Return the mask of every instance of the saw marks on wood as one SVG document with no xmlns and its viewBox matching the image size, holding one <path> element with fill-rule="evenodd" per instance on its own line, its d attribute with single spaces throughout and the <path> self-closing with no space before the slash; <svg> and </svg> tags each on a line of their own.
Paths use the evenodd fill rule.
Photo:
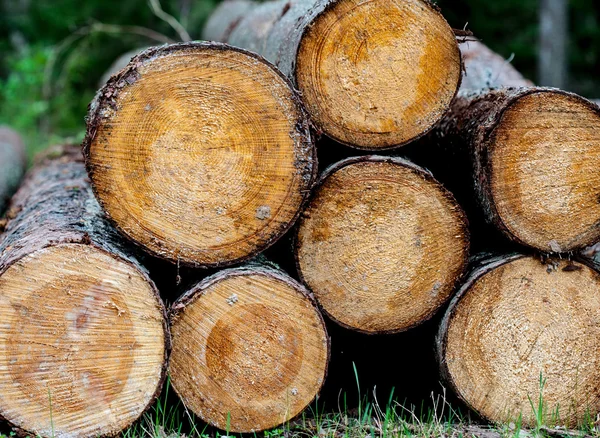
<svg viewBox="0 0 600 438">
<path fill-rule="evenodd" d="M 41 436 L 80 437 L 116 434 L 135 420 L 153 399 L 162 382 L 166 343 L 163 310 L 151 286 L 137 270 L 102 251 L 88 245 L 66 244 L 43 249 L 25 257 L 9 267 L 0 278 L 0 415 L 22 429 Z"/>
<path fill-rule="evenodd" d="M 323 384 L 329 355 L 327 335 L 322 318 L 304 288 L 287 276 L 268 270 L 253 270 L 236 269 L 221 272 L 203 282 L 175 304 L 172 318 L 173 348 L 170 366 L 170 373 L 173 386 L 186 405 L 205 421 L 222 429 L 237 432 L 259 431 L 277 426 L 299 414 L 315 397 Z"/>
<path fill-rule="evenodd" d="M 529 398 L 537 405 L 540 392 L 540 374 L 545 381 L 542 393 L 548 416 L 558 410 L 558 425 L 573 426 L 582 422 L 587 410 L 594 414 L 600 410 L 600 275 L 590 268 L 576 262 L 560 261 L 541 263 L 539 258 L 523 257 L 490 269 L 470 284 L 446 317 L 447 329 L 446 347 L 444 357 L 450 378 L 458 393 L 468 404 L 485 417 L 495 422 L 513 421 L 522 413 L 523 426 L 535 426 L 536 422 Z"/>
<path fill-rule="evenodd" d="M 459 85 L 461 73 L 460 55 L 454 33 L 441 14 L 425 0 L 343 0 L 335 2 L 316 18 L 312 25 L 305 31 L 297 56 L 296 79 L 304 101 L 315 122 L 330 136 L 339 141 L 365 149 L 383 149 L 403 144 L 429 130 L 445 113 Z"/>
<path fill-rule="evenodd" d="M 546 91 L 532 93 L 521 97 L 508 107 L 492 134 L 490 147 L 491 191 L 499 216 L 510 232 L 524 243 L 547 252 L 564 252 L 576 249 L 600 239 L 600 111 L 583 99 L 570 95 Z"/>
<path fill-rule="evenodd" d="M 325 312 L 342 325 L 367 333 L 396 332 L 405 330 L 429 318 L 448 297 L 465 267 L 468 250 L 468 231 L 464 214 L 451 195 L 425 171 L 403 160 L 378 157 L 367 157 L 343 161 L 333 166 L 323 179 L 301 220 L 296 247 L 299 271 Z"/>
<path fill-rule="evenodd" d="M 261 58 L 222 45 L 192 43 L 151 50 L 134 60 L 122 78 L 109 82 L 100 101 L 100 109 L 89 126 L 88 135 L 98 125 L 89 147 L 88 165 L 97 196 L 111 218 L 125 234 L 159 256 L 189 264 L 212 265 L 226 264 L 246 258 L 263 249 L 287 229 L 295 218 L 312 180 L 313 152 L 305 117 L 288 82 Z"/>
</svg>

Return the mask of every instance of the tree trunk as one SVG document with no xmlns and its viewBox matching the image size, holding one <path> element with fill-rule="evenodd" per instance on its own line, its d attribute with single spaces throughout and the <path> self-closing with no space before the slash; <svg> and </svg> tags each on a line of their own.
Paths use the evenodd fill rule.
<svg viewBox="0 0 600 438">
<path fill-rule="evenodd" d="M 7 201 L 12 195 L 18 187 L 24 172 L 26 163 L 25 154 L 25 146 L 20 136 L 14 131 L 8 127 L 0 126 L 0 217 L 5 209 Z"/>
<path fill-rule="evenodd" d="M 318 393 L 325 379 L 329 355 L 329 341 L 323 320 L 307 290 L 281 271 L 269 267 L 250 264 L 243 267 L 221 271 L 197 284 L 173 304 L 170 317 L 173 336 L 173 348 L 170 365 L 170 377 L 174 388 L 186 406 L 208 423 L 228 432 L 256 432 L 278 426 L 302 412 Z"/>
<path fill-rule="evenodd" d="M 524 427 L 538 426 L 537 412 L 544 412 L 542 421 L 570 427 L 582 424 L 588 414 L 600 411 L 600 368 L 596 365 L 600 359 L 600 325 L 597 318 L 600 313 L 600 274 L 583 263 L 573 261 L 514 255 L 494 259 L 477 266 L 453 299 L 440 326 L 437 342 L 438 359 L 442 373 L 450 387 L 472 408 L 485 418 L 495 423 L 507 423 L 521 418 Z"/>
<path fill-rule="evenodd" d="M 9 220 L 0 242 L 0 367 L 0 415 L 15 427 L 36 436 L 67 436 L 78 437 L 115 435 L 133 423 L 153 402 L 159 393 L 166 374 L 166 361 L 169 339 L 164 307 L 147 273 L 103 217 L 89 185 L 80 152 L 68 148 L 60 158 L 48 159 L 33 169 L 12 201 Z"/>
<path fill-rule="evenodd" d="M 111 78 L 92 103 L 84 149 L 88 171 L 97 197 L 114 224 L 128 237 L 159 257 L 193 266 L 222 266 L 245 260 L 265 249 L 289 229 L 298 215 L 313 182 L 316 170 L 316 157 L 306 114 L 290 83 L 268 63 L 257 55 L 218 43 L 185 43 L 149 49 L 135 57 L 125 69 Z"/>
<path fill-rule="evenodd" d="M 469 242 L 467 222 L 463 212 L 452 196 L 428 172 L 409 162 L 398 158 L 368 156 L 343 160 L 325 171 L 299 224 L 296 245 L 298 272 L 314 294 L 321 307 L 335 321 L 348 328 L 367 333 L 390 333 L 404 331 L 429 319 L 449 297 L 466 266 Z"/>
<path fill-rule="evenodd" d="M 262 3 L 239 0 L 227 0 L 219 6 L 208 22 L 203 35 L 204 39 L 216 39 L 260 53 L 277 66 L 297 87 L 313 120 L 320 130 L 339 142 L 362 149 L 377 150 L 401 146 L 423 135 L 444 115 L 459 86 L 461 73 L 460 55 L 454 33 L 439 11 L 427 0 L 406 0 L 401 2 L 382 0 L 363 2 L 359 0 L 278 0 Z"/>
<path fill-rule="evenodd" d="M 528 81 L 519 79 L 518 74 L 509 64 L 496 62 L 486 49 L 487 55 L 465 56 L 468 89 L 461 90 L 450 111 L 428 139 L 430 145 L 420 145 L 411 158 L 429 169 L 451 190 L 470 212 L 476 209 L 469 205 L 476 197 L 478 209 L 482 209 L 487 220 L 513 241 L 546 252 L 562 252 L 575 251 L 600 240 L 600 197 L 600 174 L 596 171 L 600 165 L 600 108 L 589 101 L 574 94 L 554 89 L 527 87 Z M 487 86 L 501 87 L 505 83 L 512 86 L 521 84 L 523 88 L 500 88 L 490 91 Z M 471 220 L 478 216 L 470 213 Z"/>
<path fill-rule="evenodd" d="M 544 86 L 550 86 L 560 88 L 565 88 L 567 84 L 567 51 L 568 35 L 567 31 L 568 15 L 568 4 L 567 0 L 540 0 L 539 15 L 539 47 L 538 51 L 539 55 L 538 65 L 539 75 L 539 83 Z"/>
</svg>

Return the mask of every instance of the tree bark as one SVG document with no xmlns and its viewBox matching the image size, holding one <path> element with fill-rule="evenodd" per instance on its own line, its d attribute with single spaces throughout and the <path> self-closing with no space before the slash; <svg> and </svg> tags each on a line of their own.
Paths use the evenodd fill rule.
<svg viewBox="0 0 600 438">
<path fill-rule="evenodd" d="M 170 376 L 174 389 L 187 407 L 208 423 L 228 432 L 256 432 L 281 425 L 302 412 L 318 394 L 325 380 L 329 356 L 329 341 L 323 320 L 311 296 L 305 288 L 281 271 L 270 266 L 263 266 L 252 263 L 242 267 L 221 271 L 203 280 L 183 295 L 173 304 L 170 316 L 173 339 L 173 348 L 170 365 Z"/>
<path fill-rule="evenodd" d="M 84 151 L 87 167 L 97 198 L 113 222 L 126 236 L 158 257 L 192 266 L 223 266 L 246 260 L 268 247 L 289 229 L 297 217 L 316 175 L 316 156 L 307 116 L 291 84 L 269 63 L 257 55 L 218 43 L 185 43 L 149 49 L 134 58 L 127 67 L 110 79 L 91 105 Z"/>
<path fill-rule="evenodd" d="M 568 4 L 567 0 L 540 0 L 539 15 L 539 58 L 538 63 L 539 79 L 539 83 L 544 86 L 550 86 L 564 89 L 567 85 L 567 53 L 568 35 L 567 31 L 568 15 Z"/>
<path fill-rule="evenodd" d="M 565 252 L 578 250 L 600 239 L 600 207 L 597 187 L 600 182 L 596 169 L 600 162 L 600 144 L 597 133 L 600 128 L 600 112 L 598 106 L 577 95 L 559 90 L 527 86 L 529 82 L 521 78 L 513 68 L 485 50 L 476 56 L 465 55 L 468 88 L 461 90 L 451 109 L 428 140 L 435 153 L 422 144 L 411 158 L 429 169 L 456 194 L 458 199 L 471 212 L 481 208 L 487 221 L 500 230 L 504 236 L 515 242 L 532 247 L 544 252 Z M 521 88 L 503 88 L 504 84 L 521 85 Z M 477 223 L 476 214 L 470 214 L 473 223 Z M 470 205 L 473 199 L 477 199 L 477 206 Z M 488 85 L 501 88 L 489 90 Z"/>
<path fill-rule="evenodd" d="M 536 418 L 539 400 L 543 400 L 543 422 L 553 421 L 556 425 L 570 427 L 581 425 L 588 413 L 600 410 L 599 370 L 597 366 L 600 349 L 600 328 L 596 316 L 600 310 L 600 274 L 583 263 L 561 259 L 544 259 L 516 254 L 487 260 L 478 264 L 452 300 L 440 326 L 437 341 L 437 353 L 441 371 L 448 385 L 473 409 L 486 419 L 496 423 L 507 423 L 520 418 L 524 427 L 535 427 L 539 424 Z"/>
<path fill-rule="evenodd" d="M 101 88 L 107 83 L 111 76 L 115 75 L 127 66 L 132 58 L 136 55 L 142 52 L 148 48 L 146 47 L 131 50 L 121 55 L 114 61 L 103 75 L 100 80 L 98 86 Z"/>
<path fill-rule="evenodd" d="M 37 436 L 70 436 L 77 437 L 115 435 L 133 423 L 154 401 L 161 389 L 166 374 L 167 356 L 170 340 L 163 304 L 153 283 L 130 249 L 103 217 L 88 182 L 80 151 L 68 147 L 58 152 L 59 157 L 47 158 L 34 167 L 12 200 L 8 223 L 0 243 L 0 350 L 0 415 L 18 429 Z"/>
<path fill-rule="evenodd" d="M 337 141 L 360 149 L 379 150 L 401 146 L 423 135 L 439 120 L 447 109 L 460 84 L 461 66 L 460 56 L 454 33 L 436 7 L 426 0 L 411 0 L 400 2 L 385 0 L 362 2 L 355 0 L 278 0 L 261 3 L 241 0 L 228 0 L 219 5 L 208 22 L 203 35 L 205 39 L 216 39 L 257 52 L 275 64 L 297 87 L 314 122 L 320 130 Z"/>
<path fill-rule="evenodd" d="M 26 161 L 25 154 L 25 146 L 19 135 L 14 131 L 8 127 L 0 126 L 0 217 L 5 210 L 7 201 L 17 189 L 23 175 L 25 168 Z"/>
<path fill-rule="evenodd" d="M 407 330 L 429 319 L 449 297 L 462 275 L 468 259 L 469 237 L 467 221 L 462 210 L 451 195 L 425 170 L 403 159 L 377 156 L 367 156 L 347 159 L 337 163 L 324 172 L 299 223 L 296 240 L 295 251 L 299 275 L 312 291 L 323 310 L 334 320 L 345 327 L 365 333 L 393 333 Z"/>
</svg>

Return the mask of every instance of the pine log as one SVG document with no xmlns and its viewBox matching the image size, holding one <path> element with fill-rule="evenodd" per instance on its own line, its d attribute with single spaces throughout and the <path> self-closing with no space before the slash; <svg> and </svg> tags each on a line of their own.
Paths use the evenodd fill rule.
<svg viewBox="0 0 600 438">
<path fill-rule="evenodd" d="M 481 49 L 473 56 L 465 54 L 467 77 L 465 85 L 453 103 L 450 111 L 427 140 L 433 148 L 422 148 L 410 157 L 431 170 L 436 177 L 457 195 L 458 200 L 466 206 L 475 198 L 486 220 L 514 242 L 550 253 L 575 251 L 600 240 L 600 175 L 597 171 L 600 165 L 600 107 L 577 95 L 556 89 L 532 87 L 509 64 L 489 55 L 489 49 Z M 518 85 L 520 81 L 523 87 L 488 89 L 487 86 Z"/>
<path fill-rule="evenodd" d="M 299 275 L 312 291 L 323 310 L 334 320 L 345 327 L 365 333 L 392 333 L 406 330 L 428 320 L 449 297 L 466 266 L 469 246 L 468 227 L 464 213 L 451 195 L 426 171 L 403 159 L 373 156 L 346 159 L 330 167 L 322 176 L 304 214 L 299 222 L 295 248 Z"/>
<path fill-rule="evenodd" d="M 0 243 L 0 416 L 18 429 L 32 435 L 46 437 L 81 437 L 115 435 L 133 423 L 153 402 L 160 391 L 165 377 L 169 335 L 164 306 L 148 274 L 112 227 L 104 220 L 88 181 L 80 151 L 68 150 L 60 158 L 48 159 L 34 168 L 12 200 L 9 220 Z"/>
<path fill-rule="evenodd" d="M 257 55 L 218 43 L 183 43 L 149 49 L 134 58 L 126 68 L 110 79 L 91 105 L 84 151 L 87 167 L 96 196 L 113 223 L 129 238 L 157 256 L 179 263 L 195 266 L 222 266 L 248 259 L 270 245 L 286 231 L 296 219 L 315 177 L 316 157 L 306 114 L 290 83 L 271 65 Z"/>
<path fill-rule="evenodd" d="M 437 352 L 442 374 L 450 387 L 472 408 L 485 418 L 495 423 L 515 421 L 520 417 L 524 427 L 535 427 L 540 397 L 543 401 L 544 422 L 553 421 L 558 425 L 571 427 L 582 424 L 587 415 L 594 417 L 600 410 L 600 308 L 600 274 L 583 263 L 561 259 L 552 260 L 520 255 L 513 255 L 490 260 L 476 268 L 453 299 L 441 323 L 437 341 Z"/>
<path fill-rule="evenodd" d="M 0 126 L 0 217 L 5 209 L 7 201 L 17 189 L 23 175 L 25 168 L 26 161 L 25 156 L 25 146 L 19 134 L 9 128 L 4 126 Z"/>
<path fill-rule="evenodd" d="M 325 378 L 329 355 L 329 341 L 323 320 L 311 296 L 305 288 L 281 271 L 265 266 L 250 265 L 221 271 L 194 286 L 173 304 L 170 318 L 173 337 L 173 348 L 170 363 L 170 376 L 173 387 L 186 406 L 206 422 L 228 432 L 254 432 L 276 427 L 301 413 L 319 392 Z"/>
<path fill-rule="evenodd" d="M 261 3 L 245 0 L 226 0 L 215 11 L 206 25 L 203 38 L 208 40 L 215 39 L 258 52 L 276 65 L 297 87 L 314 122 L 325 134 L 339 142 L 362 149 L 379 150 L 401 146 L 429 131 L 447 110 L 460 84 L 461 70 L 460 54 L 454 33 L 437 8 L 427 0 L 375 0 L 366 2 L 358 0 L 277 0 Z"/>
</svg>

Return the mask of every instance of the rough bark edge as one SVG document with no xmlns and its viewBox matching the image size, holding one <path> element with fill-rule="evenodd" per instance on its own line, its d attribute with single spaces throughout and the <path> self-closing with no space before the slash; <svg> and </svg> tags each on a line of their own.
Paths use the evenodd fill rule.
<svg viewBox="0 0 600 438">
<path fill-rule="evenodd" d="M 435 179 L 432 173 L 408 160 L 400 157 L 391 157 L 375 155 L 362 156 L 350 157 L 334 163 L 324 170 L 314 187 L 308 205 L 313 201 L 317 192 L 331 175 L 349 165 L 367 162 L 394 164 L 408 169 L 420 176 L 427 182 L 437 185 L 445 198 L 455 205 L 457 214 L 463 225 L 463 233 L 466 249 L 462 262 L 461 272 L 456 278 L 451 288 L 453 292 L 468 272 L 470 241 L 469 223 L 466 214 L 451 192 L 446 189 L 440 182 Z M 428 321 L 449 301 L 453 294 L 451 294 L 420 321 L 402 329 L 377 331 L 377 332 L 362 330 L 343 323 L 335 318 L 321 306 L 319 302 L 315 299 L 321 312 L 338 325 L 344 328 L 355 332 L 373 336 L 403 333 Z M 295 264 L 298 276 L 303 285 L 314 295 L 305 279 L 300 266 L 299 250 L 300 244 L 298 234 L 306 216 L 304 211 L 296 226 L 292 238 L 292 245 Z"/>
<path fill-rule="evenodd" d="M 46 248 L 73 244 L 77 244 L 90 246 L 108 255 L 118 261 L 134 268 L 149 285 L 156 303 L 163 317 L 162 323 L 165 342 L 164 349 L 164 359 L 156 389 L 148 403 L 139 414 L 124 430 L 112 431 L 99 436 L 114 437 L 119 436 L 123 431 L 138 421 L 152 407 L 162 391 L 167 375 L 170 353 L 172 345 L 167 311 L 155 283 L 151 280 L 147 271 L 133 255 L 131 260 L 124 257 L 116 251 L 112 251 L 96 241 L 95 236 L 83 232 L 80 239 L 73 238 L 63 239 L 59 241 L 48 241 L 41 245 L 32 252 L 13 259 L 9 259 L 0 264 L 0 277 L 4 274 L 11 266 L 30 254 L 34 254 Z M 25 177 L 24 184 L 38 168 L 46 166 L 57 160 L 84 162 L 79 147 L 72 145 L 52 147 L 36 157 L 37 163 Z M 29 431 L 13 423 L 0 413 L 0 420 L 8 424 L 16 435 L 20 437 L 38 437 L 37 433 Z M 9 229 L 0 239 L 0 246 L 10 233 Z M 13 215 L 18 215 L 20 211 L 11 210 Z M 7 223 L 8 229 L 14 216 Z M 10 247 L 4 251 L 10 253 Z"/>
<path fill-rule="evenodd" d="M 413 137 L 401 143 L 389 146 L 375 148 L 356 145 L 331 136 L 316 125 L 316 129 L 319 136 L 324 133 L 331 139 L 339 143 L 360 151 L 376 151 L 380 152 L 396 150 L 422 138 L 427 135 L 436 128 L 436 127 L 450 111 L 455 100 L 458 94 L 463 80 L 464 62 L 462 53 L 457 42 L 455 49 L 458 54 L 460 64 L 458 81 L 453 95 L 446 106 L 441 109 L 441 114 L 437 121 L 431 125 L 428 129 Z M 298 20 L 294 28 L 290 33 L 299 32 L 300 34 L 293 50 L 293 58 L 291 61 L 290 76 L 293 80 L 294 87 L 297 87 L 297 54 L 305 34 L 314 21 L 322 14 L 327 13 L 335 4 L 338 0 L 323 0 L 326 2 L 321 11 L 319 11 L 313 16 L 314 10 L 304 18 L 311 16 L 310 21 L 303 25 L 302 19 Z M 420 0 L 427 7 L 441 18 L 449 30 L 453 35 L 457 35 L 441 12 L 441 8 L 430 0 Z M 276 64 L 279 65 L 281 57 L 282 48 L 286 44 L 282 42 Z M 290 38 L 286 41 L 289 43 L 292 38 Z"/>
<path fill-rule="evenodd" d="M 513 253 L 511 254 L 488 257 L 484 255 L 479 259 L 475 261 L 467 278 L 450 302 L 446 311 L 440 323 L 438 331 L 435 338 L 435 354 L 439 369 L 442 382 L 471 410 L 476 413 L 481 417 L 492 423 L 498 423 L 486 417 L 478 410 L 473 407 L 463 396 L 451 376 L 445 359 L 447 347 L 447 340 L 450 321 L 453 317 L 460 302 L 468 293 L 477 281 L 494 270 L 504 265 L 520 259 L 537 257 L 535 255 L 524 253 Z M 576 258 L 574 260 L 591 269 L 600 280 L 600 271 L 587 259 Z M 543 263 L 546 259 L 542 256 L 539 263 Z"/>
<path fill-rule="evenodd" d="M 287 224 L 283 224 L 272 237 L 251 253 L 233 260 L 213 263 L 199 263 L 192 260 L 172 259 L 139 243 L 130 237 L 110 215 L 105 207 L 105 203 L 98 195 L 95 184 L 91 184 L 94 194 L 111 225 L 137 247 L 156 257 L 174 264 L 176 263 L 195 268 L 219 268 L 226 267 L 249 260 L 267 249 L 280 239 L 287 231 L 293 227 L 305 207 L 318 172 L 317 153 L 310 127 L 311 123 L 307 112 L 296 90 L 289 79 L 282 74 L 274 65 L 261 56 L 252 52 L 223 43 L 215 42 L 185 42 L 187 43 L 168 44 L 149 48 L 133 57 L 127 66 L 109 79 L 107 83 L 97 93 L 88 107 L 88 114 L 85 119 L 87 127 L 86 134 L 81 146 L 86 168 L 89 178 L 93 181 L 94 169 L 92 168 L 90 148 L 101 122 L 101 109 L 107 106 L 116 108 L 116 98 L 122 90 L 136 82 L 140 77 L 138 69 L 144 62 L 179 51 L 194 51 L 200 49 L 223 51 L 235 51 L 246 55 L 264 64 L 278 75 L 289 88 L 292 102 L 298 110 L 299 118 L 294 129 L 301 135 L 302 139 L 295 148 L 296 156 L 302 157 L 294 163 L 300 170 L 300 178 L 303 182 L 303 188 L 299 191 L 303 194 L 301 203 L 295 215 Z"/>
<path fill-rule="evenodd" d="M 307 287 L 295 280 L 273 263 L 262 257 L 258 262 L 249 262 L 241 266 L 222 270 L 202 280 L 180 296 L 171 306 L 168 312 L 168 322 L 170 327 L 185 309 L 188 305 L 192 305 L 200 298 L 205 295 L 207 289 L 216 283 L 231 277 L 253 275 L 259 275 L 275 279 L 292 288 L 296 293 L 310 302 L 321 324 L 327 342 L 326 347 L 326 364 L 320 386 L 318 387 L 314 397 L 299 413 L 282 424 L 289 423 L 300 417 L 309 405 L 319 397 L 328 375 L 329 365 L 331 358 L 331 339 L 328 333 L 325 322 L 320 309 L 314 296 Z M 172 387 L 179 398 L 183 401 L 183 399 L 173 384 Z M 216 424 L 209 423 L 214 427 L 218 428 Z M 253 432 L 261 432 L 259 429 Z"/>
</svg>

